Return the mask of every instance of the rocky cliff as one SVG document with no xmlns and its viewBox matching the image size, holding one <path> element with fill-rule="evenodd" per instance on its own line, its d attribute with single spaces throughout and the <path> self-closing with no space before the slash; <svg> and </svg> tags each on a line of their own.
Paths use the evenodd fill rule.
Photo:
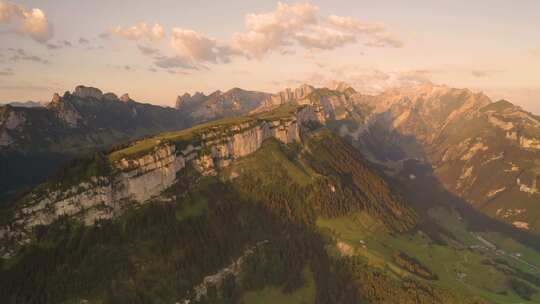
<svg viewBox="0 0 540 304">
<path fill-rule="evenodd" d="M 289 88 L 267 97 L 257 108 L 253 110 L 253 113 L 258 113 L 270 110 L 281 105 L 305 99 L 308 95 L 315 91 L 315 87 L 305 84 L 295 89 Z"/>
<path fill-rule="evenodd" d="M 79 86 L 72 91 L 61 94 L 54 94 L 50 102 L 44 107 L 19 107 L 8 105 L 0 106 L 0 162 L 3 166 L 0 172 L 0 200 L 13 195 L 25 187 L 33 186 L 58 169 L 61 164 L 76 155 L 104 148 L 141 137 L 167 131 L 185 128 L 191 125 L 189 117 L 172 108 L 158 106 L 136 102 L 130 99 L 128 94 L 121 98 L 112 93 L 102 94 L 98 88 Z"/>
<path fill-rule="evenodd" d="M 234 116 L 242 116 L 247 114 L 260 105 L 271 94 L 253 91 L 249 91 L 238 88 L 234 88 L 225 92 L 216 91 L 208 95 L 198 92 L 192 95 L 187 93 L 177 97 L 176 104 L 176 108 L 182 113 L 190 117 L 196 122 L 208 121 L 208 120 Z"/>
<path fill-rule="evenodd" d="M 490 215 L 522 229 L 540 232 L 540 222 L 536 206 L 540 198 L 540 189 L 537 181 L 540 176 L 540 118 L 506 101 L 493 102 L 485 94 L 473 92 L 467 89 L 458 89 L 440 85 L 426 85 L 424 86 L 401 89 L 393 89 L 376 96 L 364 96 L 362 101 L 375 109 L 367 124 L 357 129 L 361 130 L 353 136 L 357 146 L 374 161 L 383 163 L 399 173 L 401 161 L 412 159 L 420 160 L 431 166 L 436 176 L 448 190 Z"/>
<path fill-rule="evenodd" d="M 160 193 L 174 184 L 178 172 L 190 165 L 204 175 L 214 175 L 218 169 L 228 166 L 234 160 L 252 153 L 260 148 L 264 140 L 272 137 L 284 143 L 301 142 L 303 133 L 310 129 L 310 124 L 324 122 L 320 109 L 309 106 L 295 108 L 292 112 L 287 111 L 286 115 L 270 113 L 260 117 L 250 117 L 239 123 L 215 125 L 201 129 L 183 131 L 182 134 L 196 131 L 196 140 L 181 143 L 171 140 L 153 139 L 156 145 L 135 155 L 128 155 L 123 151 L 117 151 L 110 155 L 112 173 L 105 176 L 91 176 L 70 187 L 42 187 L 28 195 L 19 202 L 12 221 L 0 230 L 0 238 L 2 242 L 1 254 L 9 256 L 18 245 L 28 242 L 33 228 L 39 225 L 48 225 L 60 217 L 66 215 L 75 218 L 88 225 L 92 224 L 98 220 L 113 217 L 134 204 L 142 204 L 153 198 L 158 198 Z M 147 143 L 137 142 L 125 150 Z"/>
</svg>

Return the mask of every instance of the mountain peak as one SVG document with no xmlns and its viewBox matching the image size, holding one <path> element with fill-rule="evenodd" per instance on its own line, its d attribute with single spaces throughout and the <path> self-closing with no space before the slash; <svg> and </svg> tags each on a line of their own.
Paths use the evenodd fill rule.
<svg viewBox="0 0 540 304">
<path fill-rule="evenodd" d="M 349 84 L 343 81 L 331 81 L 329 85 L 328 86 L 329 89 L 341 92 L 345 92 L 351 90 L 351 89 L 355 91 L 356 92 L 353 87 Z"/>
<path fill-rule="evenodd" d="M 61 98 L 59 94 L 58 93 L 54 93 L 52 98 L 51 101 L 53 103 L 55 103 L 60 102 Z"/>
<path fill-rule="evenodd" d="M 238 87 L 233 87 L 235 88 L 230 89 L 222 94 L 226 95 L 230 95 L 241 94 L 248 92 L 248 91 Z"/>
<path fill-rule="evenodd" d="M 124 102 L 128 102 L 132 100 L 131 99 L 128 93 L 123 94 L 120 98 L 120 101 Z"/>
<path fill-rule="evenodd" d="M 91 98 L 100 99 L 103 97 L 103 93 L 100 89 L 92 87 L 88 87 L 81 85 L 80 85 L 75 88 L 73 95 L 74 95 L 80 98 Z"/>
<path fill-rule="evenodd" d="M 109 101 L 117 101 L 119 100 L 118 96 L 114 93 L 110 92 L 103 94 L 103 99 Z"/>
</svg>

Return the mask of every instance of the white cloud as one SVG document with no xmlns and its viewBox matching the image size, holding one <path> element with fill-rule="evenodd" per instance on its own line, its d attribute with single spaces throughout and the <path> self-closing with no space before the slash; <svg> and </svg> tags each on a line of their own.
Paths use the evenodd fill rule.
<svg viewBox="0 0 540 304">
<path fill-rule="evenodd" d="M 233 47 L 245 51 L 247 55 L 259 58 L 271 51 L 286 46 L 292 45 L 296 34 L 303 31 L 308 26 L 318 24 L 318 7 L 308 3 L 295 4 L 289 5 L 278 2 L 276 10 L 272 12 L 259 14 L 248 14 L 245 19 L 246 31 L 241 33 L 233 33 Z"/>
<path fill-rule="evenodd" d="M 231 57 L 231 56 L 241 54 L 227 45 L 219 45 L 216 40 L 205 35 L 192 30 L 175 27 L 172 29 L 171 44 L 172 48 L 176 51 L 179 56 L 187 58 L 195 62 L 210 62 L 214 63 L 223 62 L 229 62 Z"/>
<path fill-rule="evenodd" d="M 248 57 L 260 58 L 266 54 L 275 50 L 281 50 L 297 45 L 309 49 L 317 49 L 328 50 L 354 43 L 361 39 L 366 39 L 364 45 L 372 47 L 402 47 L 403 43 L 393 34 L 389 32 L 384 24 L 363 22 L 357 19 L 332 15 L 325 18 L 319 16 L 319 8 L 311 3 L 285 4 L 278 2 L 276 10 L 268 13 L 254 14 L 248 14 L 245 21 L 246 31 L 233 34 L 232 47 L 238 50 L 242 50 Z"/>
<path fill-rule="evenodd" d="M 403 47 L 403 42 L 392 34 L 388 32 L 380 32 L 382 33 L 377 33 L 371 36 L 369 40 L 365 43 L 366 46 L 373 47 L 389 47 L 399 48 Z"/>
<path fill-rule="evenodd" d="M 120 26 L 113 27 L 109 29 L 110 33 L 121 37 L 125 39 L 132 40 L 142 40 L 140 39 L 158 40 L 165 38 L 165 33 L 163 28 L 160 24 L 156 23 L 152 26 L 145 22 L 141 22 L 137 24 L 130 27 L 125 28 Z"/>
<path fill-rule="evenodd" d="M 373 23 L 363 22 L 354 18 L 350 17 L 343 17 L 334 15 L 330 15 L 327 19 L 328 23 L 332 24 L 332 25 L 347 31 L 359 33 L 370 34 L 378 33 L 386 31 L 386 26 L 382 23 Z"/>
<path fill-rule="evenodd" d="M 356 42 L 356 36 L 351 34 L 324 27 L 318 27 L 312 31 L 308 33 L 296 33 L 295 38 L 300 45 L 307 48 L 311 48 L 327 50 L 332 49 L 343 46 L 346 44 Z"/>
<path fill-rule="evenodd" d="M 49 40 L 53 35 L 53 28 L 45 14 L 41 9 L 37 8 L 28 9 L 22 6 L 9 1 L 4 1 L 0 0 L 0 24 L 7 24 L 8 27 L 8 31 L 19 35 L 28 36 L 38 42 L 43 43 Z"/>
<path fill-rule="evenodd" d="M 379 22 L 373 23 L 364 22 L 350 17 L 343 17 L 332 15 L 327 18 L 328 23 L 338 28 L 356 35 L 364 35 L 368 40 L 364 45 L 371 47 L 392 47 L 399 48 L 403 46 L 403 42 L 393 34 L 389 32 L 384 24 Z"/>
<path fill-rule="evenodd" d="M 268 12 L 247 14 L 245 18 L 245 31 L 233 33 L 230 43 L 222 43 L 213 38 L 195 30 L 176 27 L 171 28 L 170 46 L 175 52 L 174 56 L 164 57 L 154 63 L 159 67 L 167 66 L 172 62 L 180 68 L 191 67 L 198 67 L 206 63 L 228 63 L 235 57 L 255 58 L 259 59 L 273 51 L 283 55 L 294 54 L 299 48 L 310 52 L 320 50 L 330 50 L 359 42 L 369 46 L 388 47 L 386 46 L 399 47 L 403 44 L 388 31 L 383 23 L 366 23 L 350 17 L 331 16 L 327 17 L 320 15 L 318 7 L 308 2 L 292 4 L 284 4 L 279 1 L 275 10 Z M 158 23 L 152 27 L 144 22 L 128 28 L 114 27 L 109 32 L 131 40 L 149 39 L 154 40 L 164 38 L 164 30 Z M 153 50 L 139 47 L 140 51 L 148 55 L 153 55 Z"/>
</svg>

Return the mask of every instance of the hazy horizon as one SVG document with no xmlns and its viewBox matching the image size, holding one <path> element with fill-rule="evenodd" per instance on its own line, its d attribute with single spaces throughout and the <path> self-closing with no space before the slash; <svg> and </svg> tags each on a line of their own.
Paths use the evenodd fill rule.
<svg viewBox="0 0 540 304">
<path fill-rule="evenodd" d="M 224 90 L 235 87 L 259 91 L 274 92 L 303 83 L 320 86 L 333 80 L 347 82 L 361 92 L 372 93 L 396 86 L 421 84 L 430 82 L 485 92 L 492 100 L 506 99 L 535 113 L 540 113 L 540 32 L 540 19 L 536 16 L 540 6 L 537 1 L 522 1 L 517 5 L 504 1 L 490 1 L 438 3 L 420 0 L 410 2 L 382 1 L 371 3 L 346 0 L 336 1 L 235 1 L 231 3 L 168 1 L 133 3 L 129 1 L 40 1 L 30 0 L 1 1 L 0 8 L 0 100 L 5 102 L 30 100 L 47 101 L 53 93 L 73 89 L 78 83 L 118 93 L 128 92 L 134 99 L 164 105 L 173 105 L 176 96 L 185 92 Z"/>
</svg>

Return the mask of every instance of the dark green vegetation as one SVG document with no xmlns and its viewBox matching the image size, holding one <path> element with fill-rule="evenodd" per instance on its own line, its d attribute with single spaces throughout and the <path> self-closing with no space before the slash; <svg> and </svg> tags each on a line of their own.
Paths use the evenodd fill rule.
<svg viewBox="0 0 540 304">
<path fill-rule="evenodd" d="M 196 299 L 196 287 L 208 276 L 218 274 L 219 283 L 209 285 L 195 303 L 292 303 L 485 303 L 470 296 L 490 297 L 492 292 L 465 288 L 452 284 L 441 263 L 433 264 L 437 259 L 451 258 L 454 249 L 441 245 L 434 245 L 430 237 L 414 230 L 419 217 L 379 174 L 376 169 L 367 164 L 356 150 L 324 128 L 309 136 L 303 144 L 284 145 L 273 139 L 265 141 L 262 149 L 232 164 L 215 177 L 202 177 L 193 169 L 182 170 L 178 175 L 178 182 L 162 194 L 162 198 L 132 210 L 118 218 L 100 222 L 90 228 L 64 217 L 52 225 L 36 229 L 36 239 L 15 258 L 3 261 L 0 274 L 0 297 L 7 303 L 79 303 L 82 299 L 94 303 L 175 303 L 187 298 Z M 525 275 L 509 275 L 508 295 L 499 297 L 516 299 L 516 293 L 535 299 L 536 295 L 515 281 L 530 285 L 524 276 L 535 276 L 517 266 Z M 234 262 L 242 259 L 241 267 L 232 272 L 222 272 Z M 392 256 L 399 251 L 405 263 L 394 263 Z M 81 166 L 92 173 L 98 166 Z M 434 255 L 431 260 L 420 254 Z M 366 240 L 363 249 L 360 237 Z M 434 247 L 425 253 L 425 246 Z M 475 258 L 469 264 L 477 266 Z"/>
<path fill-rule="evenodd" d="M 532 235 L 491 219 L 451 194 L 434 178 L 429 166 L 411 160 L 402 164 L 401 173 L 391 178 L 383 173 L 389 168 L 370 163 L 353 147 L 324 127 L 304 135 L 303 143 L 285 145 L 273 139 L 266 140 L 261 149 L 219 171 L 217 176 L 202 176 L 190 166 L 178 173 L 176 183 L 152 201 L 142 205 L 136 205 L 122 216 L 87 226 L 65 216 L 49 226 L 38 226 L 34 239 L 17 257 L 0 261 L 0 298 L 9 303 L 172 303 L 190 299 L 195 303 L 477 303 L 538 303 L 540 299 L 540 242 Z M 290 114 L 298 109 L 294 104 L 264 114 L 221 120 L 181 131 L 165 133 L 111 149 L 107 154 L 96 153 L 93 157 L 76 160 L 50 180 L 49 184 L 74 184 L 89 177 L 109 174 L 111 161 L 140 155 L 165 142 L 175 143 L 178 148 L 200 141 L 203 134 L 228 135 L 232 127 L 240 124 L 253 125 L 262 121 L 290 119 Z M 352 131 L 367 115 L 343 121 L 330 121 L 333 130 L 346 126 Z M 356 144 L 352 136 L 346 138 Z"/>
<path fill-rule="evenodd" d="M 435 280 L 439 278 L 435 275 L 425 266 L 421 262 L 414 258 L 409 256 L 402 252 L 398 252 L 393 255 L 393 260 L 395 264 L 408 271 L 422 278 L 430 280 Z"/>
<path fill-rule="evenodd" d="M 192 170 L 182 171 L 177 184 L 163 194 L 173 202 L 163 203 L 155 202 L 134 210 L 113 221 L 104 221 L 92 227 L 84 227 L 65 218 L 48 227 L 39 228 L 36 234 L 36 242 L 29 246 L 16 258 L 4 262 L 2 266 L 0 297 L 14 303 L 70 302 L 85 299 L 95 302 L 118 303 L 173 302 L 192 295 L 194 286 L 202 282 L 204 276 L 213 274 L 245 254 L 247 249 L 262 242 L 246 259 L 238 278 L 218 287 L 216 292 L 209 292 L 206 301 L 215 303 L 215 296 L 226 302 L 237 302 L 245 291 L 254 291 L 246 296 L 246 302 L 264 290 L 265 286 L 275 286 L 286 295 L 301 291 L 324 303 L 359 303 L 361 297 L 351 283 L 351 279 L 339 261 L 330 260 L 326 253 L 322 236 L 313 229 L 318 210 L 315 189 L 319 194 L 332 191 L 328 188 L 320 189 L 310 182 L 304 184 L 304 191 L 298 191 L 301 187 L 278 161 L 273 163 L 275 171 L 265 172 L 267 183 L 256 189 L 246 176 L 253 177 L 262 173 L 258 168 L 248 167 L 243 161 L 229 170 L 247 170 L 241 176 L 231 180 L 200 176 Z M 274 141 L 267 141 L 264 148 L 254 155 L 259 161 L 267 155 L 277 154 L 278 159 L 288 159 L 298 155 L 294 146 L 285 147 Z M 359 195 L 361 190 L 333 175 L 331 180 L 344 191 L 336 196 L 342 201 L 346 193 Z M 353 210 L 362 210 L 373 201 L 357 195 Z M 348 213 L 336 204 L 336 210 L 326 205 L 326 213 Z M 405 214 L 411 212 L 397 202 L 395 208 Z M 309 179 L 317 182 L 319 174 L 310 170 Z M 311 280 L 310 291 L 301 289 Z M 292 159 L 289 164 L 301 170 Z M 382 196 L 386 195 L 387 189 L 381 189 Z M 250 162 L 250 156 L 244 160 Z"/>
</svg>

